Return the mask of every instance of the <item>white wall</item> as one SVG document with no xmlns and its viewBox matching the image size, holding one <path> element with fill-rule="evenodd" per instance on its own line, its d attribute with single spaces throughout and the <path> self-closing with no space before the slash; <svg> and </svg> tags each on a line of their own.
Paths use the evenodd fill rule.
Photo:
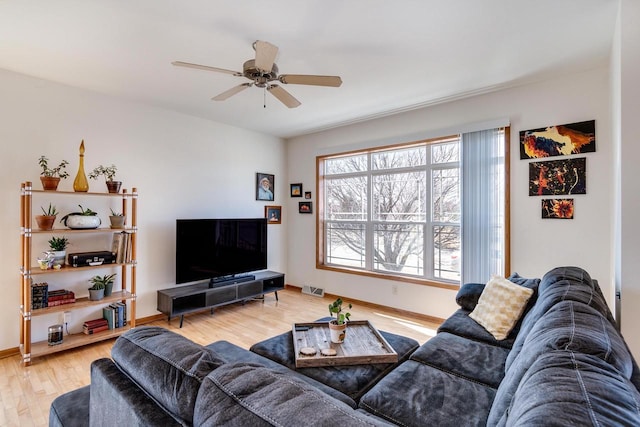
<svg viewBox="0 0 640 427">
<path fill-rule="evenodd" d="M 370 145 L 376 145 L 415 140 L 418 134 L 425 137 L 446 135 L 469 124 L 508 118 L 512 126 L 511 150 L 511 270 L 530 277 L 539 277 L 555 266 L 576 265 L 584 268 L 599 281 L 606 295 L 610 297 L 612 270 L 610 251 L 612 234 L 613 196 L 611 122 L 609 106 L 609 75 L 607 65 L 601 68 L 540 83 L 513 88 L 297 138 L 288 141 L 289 179 L 293 182 L 302 182 L 306 190 L 313 189 L 315 198 L 315 156 Z M 587 154 L 587 195 L 574 195 L 576 212 L 574 220 L 541 220 L 541 198 L 528 196 L 528 161 L 519 159 L 519 131 L 550 125 L 575 122 L 596 119 L 597 152 Z M 313 216 L 297 214 L 295 204 L 288 204 L 289 240 L 288 282 L 297 285 L 309 284 L 325 288 L 327 292 L 444 318 L 457 308 L 454 300 L 455 292 L 432 287 L 364 277 L 315 269 L 315 224 Z M 398 285 L 398 295 L 392 295 L 392 285 Z"/>
<path fill-rule="evenodd" d="M 617 128 L 616 133 L 619 148 L 617 162 L 620 168 L 616 170 L 620 188 L 617 217 L 619 225 L 616 237 L 617 259 L 616 282 L 621 291 L 622 332 L 633 353 L 640 355 L 640 335 L 636 329 L 640 323 L 640 311 L 637 307 L 640 303 L 640 265 L 639 261 L 640 249 L 640 225 L 637 214 L 640 210 L 640 190 L 638 182 L 638 160 L 640 156 L 640 145 L 638 141 L 640 133 L 640 84 L 637 79 L 640 74 L 640 29 L 637 24 L 640 17 L 640 4 L 635 0 L 622 0 L 618 23 L 616 44 L 614 46 L 617 62 L 614 66 L 620 73 L 620 80 L 614 83 L 614 104 L 618 115 L 614 116 Z"/>
<path fill-rule="evenodd" d="M 156 290 L 174 286 L 175 218 L 218 217 L 263 217 L 265 204 L 284 205 L 288 198 L 285 143 L 277 138 L 163 110 L 120 101 L 90 92 L 79 90 L 0 70 L 0 140 L 2 145 L 0 192 L 0 228 L 4 242 L 0 247 L 0 284 L 3 296 L 0 300 L 0 350 L 18 346 L 19 342 L 19 208 L 20 182 L 30 180 L 40 189 L 38 157 L 45 154 L 53 162 L 68 159 L 71 178 L 61 182 L 61 189 L 70 190 L 78 167 L 78 147 L 82 138 L 86 141 L 85 168 L 87 172 L 99 164 L 116 163 L 124 188 L 137 187 L 139 192 L 138 301 L 137 317 L 156 315 Z M 286 226 L 269 225 L 269 269 L 286 272 Z M 272 203 L 255 201 L 255 172 L 276 174 L 276 200 Z M 34 337 L 44 339 L 47 325 L 57 323 L 56 315 L 34 322 Z M 103 181 L 89 180 L 91 191 L 106 191 Z M 73 278 L 63 279 L 61 274 L 50 280 L 75 282 Z M 100 213 L 104 221 L 108 221 L 108 211 Z M 85 285 L 74 284 L 87 294 Z M 34 247 L 34 253 L 48 249 Z M 75 198 L 67 208 L 74 209 Z"/>
</svg>

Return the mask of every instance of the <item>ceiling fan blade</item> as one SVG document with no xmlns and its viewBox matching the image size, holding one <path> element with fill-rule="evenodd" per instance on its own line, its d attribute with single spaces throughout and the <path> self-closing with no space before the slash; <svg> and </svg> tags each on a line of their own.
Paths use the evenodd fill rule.
<svg viewBox="0 0 640 427">
<path fill-rule="evenodd" d="M 217 96 L 213 97 L 212 100 L 219 101 L 223 101 L 236 94 L 252 86 L 254 84 L 250 83 L 243 83 L 217 95 Z"/>
<path fill-rule="evenodd" d="M 254 44 L 254 48 L 256 52 L 255 60 L 255 64 L 256 68 L 268 73 L 272 71 L 273 65 L 278 52 L 278 47 L 270 43 L 263 41 L 258 40 Z"/>
<path fill-rule="evenodd" d="M 341 86 L 342 82 L 341 78 L 338 76 L 331 76 L 309 75 L 301 75 L 290 74 L 286 75 L 279 75 L 279 81 L 285 84 L 294 84 L 311 85 L 326 86 L 337 87 Z"/>
<path fill-rule="evenodd" d="M 268 85 L 267 89 L 271 94 L 279 100 L 285 105 L 290 108 L 295 108 L 302 104 L 288 92 L 279 85 Z"/>
<path fill-rule="evenodd" d="M 236 76 L 242 76 L 243 74 L 239 72 L 220 68 L 202 65 L 190 63 L 179 61 L 175 61 L 171 63 L 175 66 L 179 66 L 204 70 L 218 72 L 235 75 Z"/>
</svg>

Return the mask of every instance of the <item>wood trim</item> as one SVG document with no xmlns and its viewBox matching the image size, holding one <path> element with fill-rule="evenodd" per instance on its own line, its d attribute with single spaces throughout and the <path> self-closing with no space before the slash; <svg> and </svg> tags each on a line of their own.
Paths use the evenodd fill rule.
<svg viewBox="0 0 640 427">
<path fill-rule="evenodd" d="M 373 303 L 351 298 L 347 298 L 348 302 L 374 309 L 384 309 L 385 312 L 391 312 L 401 316 L 410 317 L 422 320 L 426 322 L 441 324 L 445 319 L 440 318 L 410 311 L 379 304 Z M 329 293 L 325 293 L 323 298 L 336 299 L 339 297 L 344 299 L 344 297 Z M 292 290 L 297 290 L 301 291 L 302 288 L 294 285 L 286 284 L 284 288 Z"/>
<path fill-rule="evenodd" d="M 505 158 L 505 164 L 504 168 L 505 176 L 504 203 L 505 215 L 504 246 L 505 254 L 504 261 L 505 277 L 508 277 L 511 273 L 511 247 L 510 234 L 511 230 L 510 225 L 510 174 L 511 170 L 510 163 L 511 129 L 510 125 L 504 128 Z"/>
<path fill-rule="evenodd" d="M 19 347 L 16 347 L 7 349 L 3 350 L 0 350 L 0 359 L 1 359 L 14 356 L 21 354 L 20 353 Z"/>
</svg>

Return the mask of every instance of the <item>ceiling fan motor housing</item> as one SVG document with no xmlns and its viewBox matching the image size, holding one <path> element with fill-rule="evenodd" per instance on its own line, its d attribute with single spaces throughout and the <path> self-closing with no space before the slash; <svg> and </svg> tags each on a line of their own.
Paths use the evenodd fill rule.
<svg viewBox="0 0 640 427">
<path fill-rule="evenodd" d="M 257 87 L 265 87 L 269 81 L 277 80 L 278 76 L 278 66 L 274 63 L 270 72 L 266 72 L 263 70 L 258 69 L 255 65 L 255 59 L 251 59 L 244 62 L 243 67 L 243 75 L 247 78 L 254 81 Z"/>
</svg>

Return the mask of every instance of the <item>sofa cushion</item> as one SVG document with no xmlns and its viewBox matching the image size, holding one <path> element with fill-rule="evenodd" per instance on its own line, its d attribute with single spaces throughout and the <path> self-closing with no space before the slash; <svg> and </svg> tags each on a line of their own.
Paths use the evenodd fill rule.
<svg viewBox="0 0 640 427">
<path fill-rule="evenodd" d="M 443 331 L 429 340 L 411 355 L 411 359 L 463 378 L 481 383 L 494 388 L 498 387 L 504 376 L 504 366 L 509 350 L 504 348 L 470 340 Z"/>
<path fill-rule="evenodd" d="M 51 404 L 49 414 L 49 427 L 84 427 L 89 425 L 90 386 L 85 386 L 56 397 Z"/>
<path fill-rule="evenodd" d="M 234 363 L 225 365 L 210 373 L 206 378 L 198 394 L 194 419 L 194 424 L 202 427 L 226 425 L 243 426 L 256 426 L 289 425 L 294 426 L 319 425 L 378 426 L 388 424 L 383 421 L 357 411 L 345 404 L 328 396 L 300 379 L 284 373 L 274 371 L 261 365 Z"/>
<path fill-rule="evenodd" d="M 360 408 L 398 425 L 407 426 L 484 426 L 495 394 L 495 389 L 482 384 L 459 377 L 413 360 L 408 360 L 389 374 L 361 398 L 359 405 Z"/>
<path fill-rule="evenodd" d="M 512 362 L 507 361 L 505 377 L 498 390 L 489 418 L 490 423 L 496 422 L 506 411 L 523 378 L 537 359 L 550 351 L 559 350 L 571 351 L 591 355 L 609 364 L 625 378 L 630 379 L 633 367 L 632 358 L 627 350 L 626 345 L 610 323 L 596 310 L 584 304 L 573 301 L 563 301 L 553 307 L 540 318 L 526 338 L 522 350 Z"/>
<path fill-rule="evenodd" d="M 533 294 L 533 290 L 516 284 L 504 278 L 498 277 L 494 277 L 487 283 L 475 309 L 468 316 L 475 320 L 489 332 L 498 340 L 505 339 L 516 324 L 520 318 L 526 307 L 527 303 Z"/>
<path fill-rule="evenodd" d="M 160 327 L 139 327 L 126 332 L 117 339 L 112 349 L 112 357 L 117 366 L 169 413 L 173 414 L 184 423 L 192 423 L 194 405 L 199 387 L 208 373 L 220 366 L 223 362 L 213 351 L 195 343 L 182 336 Z"/>
<path fill-rule="evenodd" d="M 545 426 L 589 425 L 600 426 L 640 426 L 640 395 L 635 387 L 613 367 L 598 357 L 590 355 L 581 354 L 566 350 L 551 352 L 540 357 L 530 368 L 519 386 L 508 411 L 497 425 L 540 425 L 543 419 Z"/>
<path fill-rule="evenodd" d="M 505 340 L 498 340 L 485 329 L 475 321 L 469 317 L 470 310 L 459 309 L 443 322 L 438 329 L 438 334 L 445 332 L 460 336 L 471 340 L 478 341 L 497 346 L 509 349 L 511 348 L 516 337 L 518 324 Z"/>
</svg>

